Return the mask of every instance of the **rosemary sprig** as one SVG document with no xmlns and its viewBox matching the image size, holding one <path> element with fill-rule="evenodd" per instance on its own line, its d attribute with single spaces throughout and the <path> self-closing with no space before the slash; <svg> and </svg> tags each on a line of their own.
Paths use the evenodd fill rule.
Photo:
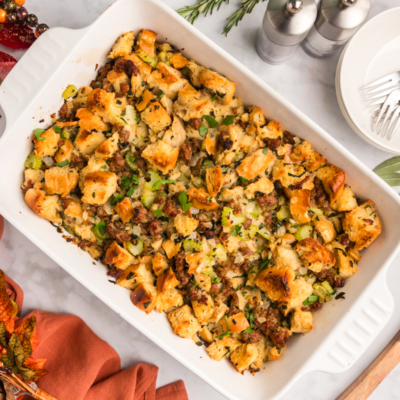
<svg viewBox="0 0 400 400">
<path fill-rule="evenodd" d="M 229 17 L 226 19 L 229 21 L 222 33 L 226 35 L 229 33 L 233 26 L 237 26 L 240 21 L 242 20 L 245 15 L 246 14 L 250 14 L 253 10 L 256 5 L 261 1 L 259 0 L 242 0 L 241 4 L 242 4 L 240 8 L 233 14 Z M 266 0 L 262 0 L 263 2 Z"/>
<path fill-rule="evenodd" d="M 177 10 L 178 14 L 179 14 L 185 18 L 191 23 L 193 24 L 199 16 L 200 14 L 204 13 L 204 16 L 207 16 L 208 12 L 211 15 L 216 6 L 218 11 L 222 5 L 225 1 L 228 5 L 230 0 L 200 0 L 197 4 L 190 6 L 186 6 L 182 8 Z"/>
</svg>

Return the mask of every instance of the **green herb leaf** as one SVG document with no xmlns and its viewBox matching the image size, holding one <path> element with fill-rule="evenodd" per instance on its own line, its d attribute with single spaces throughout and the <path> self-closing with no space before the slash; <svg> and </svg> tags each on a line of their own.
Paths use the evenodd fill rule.
<svg viewBox="0 0 400 400">
<path fill-rule="evenodd" d="M 213 102 L 217 99 L 217 97 L 215 94 L 212 99 L 212 103 Z"/>
<path fill-rule="evenodd" d="M 122 190 L 126 190 L 132 183 L 132 178 L 128 177 L 124 174 L 123 173 L 121 180 L 121 184 L 120 186 Z"/>
<path fill-rule="evenodd" d="M 226 125 L 230 125 L 233 124 L 235 116 L 228 116 L 223 119 L 222 124 Z"/>
<path fill-rule="evenodd" d="M 43 129 L 37 129 L 33 130 L 33 132 L 34 133 L 37 140 L 40 141 L 45 141 L 45 138 L 40 136 L 45 132 L 47 132 Z"/>
<path fill-rule="evenodd" d="M 264 148 L 263 150 L 263 154 L 266 155 L 268 154 L 268 148 Z"/>
<path fill-rule="evenodd" d="M 136 158 L 137 157 L 131 156 L 130 155 L 129 160 L 132 164 L 133 163 L 135 162 Z"/>
<path fill-rule="evenodd" d="M 162 210 L 158 209 L 156 210 L 154 210 L 154 214 L 157 216 L 161 216 L 162 214 Z"/>
<path fill-rule="evenodd" d="M 400 173 L 389 173 L 391 174 L 381 175 L 380 176 L 385 182 L 391 186 L 400 186 Z"/>
<path fill-rule="evenodd" d="M 231 233 L 232 236 L 237 236 L 239 233 L 242 227 L 238 225 L 237 225 Z"/>
<path fill-rule="evenodd" d="M 250 328 L 248 328 L 242 332 L 246 333 L 252 333 L 253 331 L 253 329 L 249 327 Z"/>
<path fill-rule="evenodd" d="M 306 299 L 303 303 L 306 307 L 309 304 L 314 302 L 318 300 L 319 298 L 320 297 L 316 295 L 312 295 Z"/>
<path fill-rule="evenodd" d="M 219 124 L 218 123 L 214 118 L 209 115 L 203 115 L 203 119 L 205 119 L 210 126 L 211 127 L 215 127 Z"/>
<path fill-rule="evenodd" d="M 200 126 L 199 131 L 200 136 L 202 136 L 202 137 L 206 135 L 208 130 L 205 124 L 204 123 Z"/>
<path fill-rule="evenodd" d="M 123 195 L 125 194 L 118 194 L 118 195 L 113 197 L 110 201 L 110 205 L 113 206 L 114 206 L 118 203 L 123 200 L 125 196 Z"/>
<path fill-rule="evenodd" d="M 249 180 L 243 177 L 239 176 L 239 180 L 243 182 L 249 182 Z"/>
<path fill-rule="evenodd" d="M 261 270 L 267 267 L 269 264 L 271 260 L 267 256 L 264 260 L 263 259 L 259 265 L 259 268 L 257 269 Z"/>
<path fill-rule="evenodd" d="M 216 277 L 211 277 L 212 282 L 218 283 L 218 285 L 221 281 Z"/>
<path fill-rule="evenodd" d="M 128 190 L 127 195 L 128 196 L 132 196 L 137 186 L 136 185 L 132 185 L 130 189 Z"/>
<path fill-rule="evenodd" d="M 158 93 L 157 96 L 159 98 L 161 98 L 164 94 L 162 91 Z"/>
<path fill-rule="evenodd" d="M 138 124 L 141 120 L 140 118 L 135 118 L 135 120 Z"/>
<path fill-rule="evenodd" d="M 375 167 L 373 171 L 378 175 L 381 176 L 390 174 L 396 172 L 400 171 L 400 156 L 396 156 L 387 160 Z"/>
<path fill-rule="evenodd" d="M 164 184 L 176 183 L 178 181 L 174 180 L 160 180 L 156 182 L 155 182 L 152 188 L 152 189 L 156 190 L 158 189 Z"/>
<path fill-rule="evenodd" d="M 188 209 L 194 205 L 191 203 L 187 203 L 188 198 L 185 192 L 181 192 L 179 195 L 179 200 L 181 207 L 184 212 L 187 212 Z"/>
<path fill-rule="evenodd" d="M 61 167 L 69 165 L 69 161 L 67 160 L 65 160 L 61 162 L 54 164 L 58 167 Z"/>
<path fill-rule="evenodd" d="M 96 225 L 95 225 L 94 229 L 97 230 L 103 237 L 106 233 L 106 229 L 105 231 L 106 226 L 106 222 L 103 221 L 101 222 Z"/>
<path fill-rule="evenodd" d="M 56 134 L 60 134 L 61 132 L 61 127 L 56 125 L 56 126 L 53 127 L 53 131 L 54 130 Z"/>
</svg>

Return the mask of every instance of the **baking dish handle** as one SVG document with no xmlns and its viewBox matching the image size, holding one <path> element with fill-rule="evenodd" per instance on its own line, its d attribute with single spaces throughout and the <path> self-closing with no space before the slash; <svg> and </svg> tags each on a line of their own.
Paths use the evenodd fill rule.
<svg viewBox="0 0 400 400">
<path fill-rule="evenodd" d="M 327 339 L 320 348 L 309 361 L 304 372 L 318 371 L 332 373 L 340 373 L 345 371 L 351 367 L 367 349 L 376 338 L 390 319 L 394 311 L 395 305 L 393 297 L 387 285 L 386 278 L 387 267 L 385 268 L 374 281 L 365 291 L 352 308 L 343 322 L 334 330 L 330 334 Z"/>
<path fill-rule="evenodd" d="M 4 138 L 6 134 L 17 121 L 24 111 L 34 100 L 40 92 L 44 84 L 56 71 L 73 50 L 79 40 L 84 34 L 88 28 L 77 30 L 73 30 L 65 28 L 54 28 L 45 32 L 29 49 L 11 71 L 0 87 L 0 103 L 6 118 L 6 126 L 5 131 L 2 136 L 0 131 L 0 138 Z"/>
</svg>

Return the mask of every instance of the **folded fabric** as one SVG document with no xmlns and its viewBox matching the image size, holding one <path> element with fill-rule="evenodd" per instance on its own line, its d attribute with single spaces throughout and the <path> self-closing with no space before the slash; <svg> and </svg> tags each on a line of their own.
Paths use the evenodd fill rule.
<svg viewBox="0 0 400 400">
<path fill-rule="evenodd" d="M 37 326 L 40 343 L 33 355 L 40 359 L 47 359 L 45 369 L 50 372 L 38 381 L 38 387 L 60 400 L 189 400 L 182 380 L 156 390 L 156 379 L 158 371 L 158 367 L 141 363 L 124 371 L 120 371 L 120 358 L 116 351 L 91 330 L 82 319 L 72 315 L 56 314 L 35 310 L 23 318 L 19 318 L 23 302 L 23 291 L 10 277 L 6 276 L 6 284 L 7 292 L 11 298 L 18 306 L 18 310 L 16 326 L 34 314 L 37 320 Z M 2 224 L 0 215 L 0 239 L 2 231 Z"/>
</svg>

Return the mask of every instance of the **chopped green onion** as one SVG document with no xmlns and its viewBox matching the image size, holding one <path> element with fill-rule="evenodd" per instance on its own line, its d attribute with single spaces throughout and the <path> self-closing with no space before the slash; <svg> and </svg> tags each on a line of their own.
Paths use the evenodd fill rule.
<svg viewBox="0 0 400 400">
<path fill-rule="evenodd" d="M 318 300 L 320 298 L 316 295 L 312 295 L 309 297 L 305 300 L 304 301 L 303 303 L 306 307 L 309 304 L 314 302 Z"/>
</svg>

